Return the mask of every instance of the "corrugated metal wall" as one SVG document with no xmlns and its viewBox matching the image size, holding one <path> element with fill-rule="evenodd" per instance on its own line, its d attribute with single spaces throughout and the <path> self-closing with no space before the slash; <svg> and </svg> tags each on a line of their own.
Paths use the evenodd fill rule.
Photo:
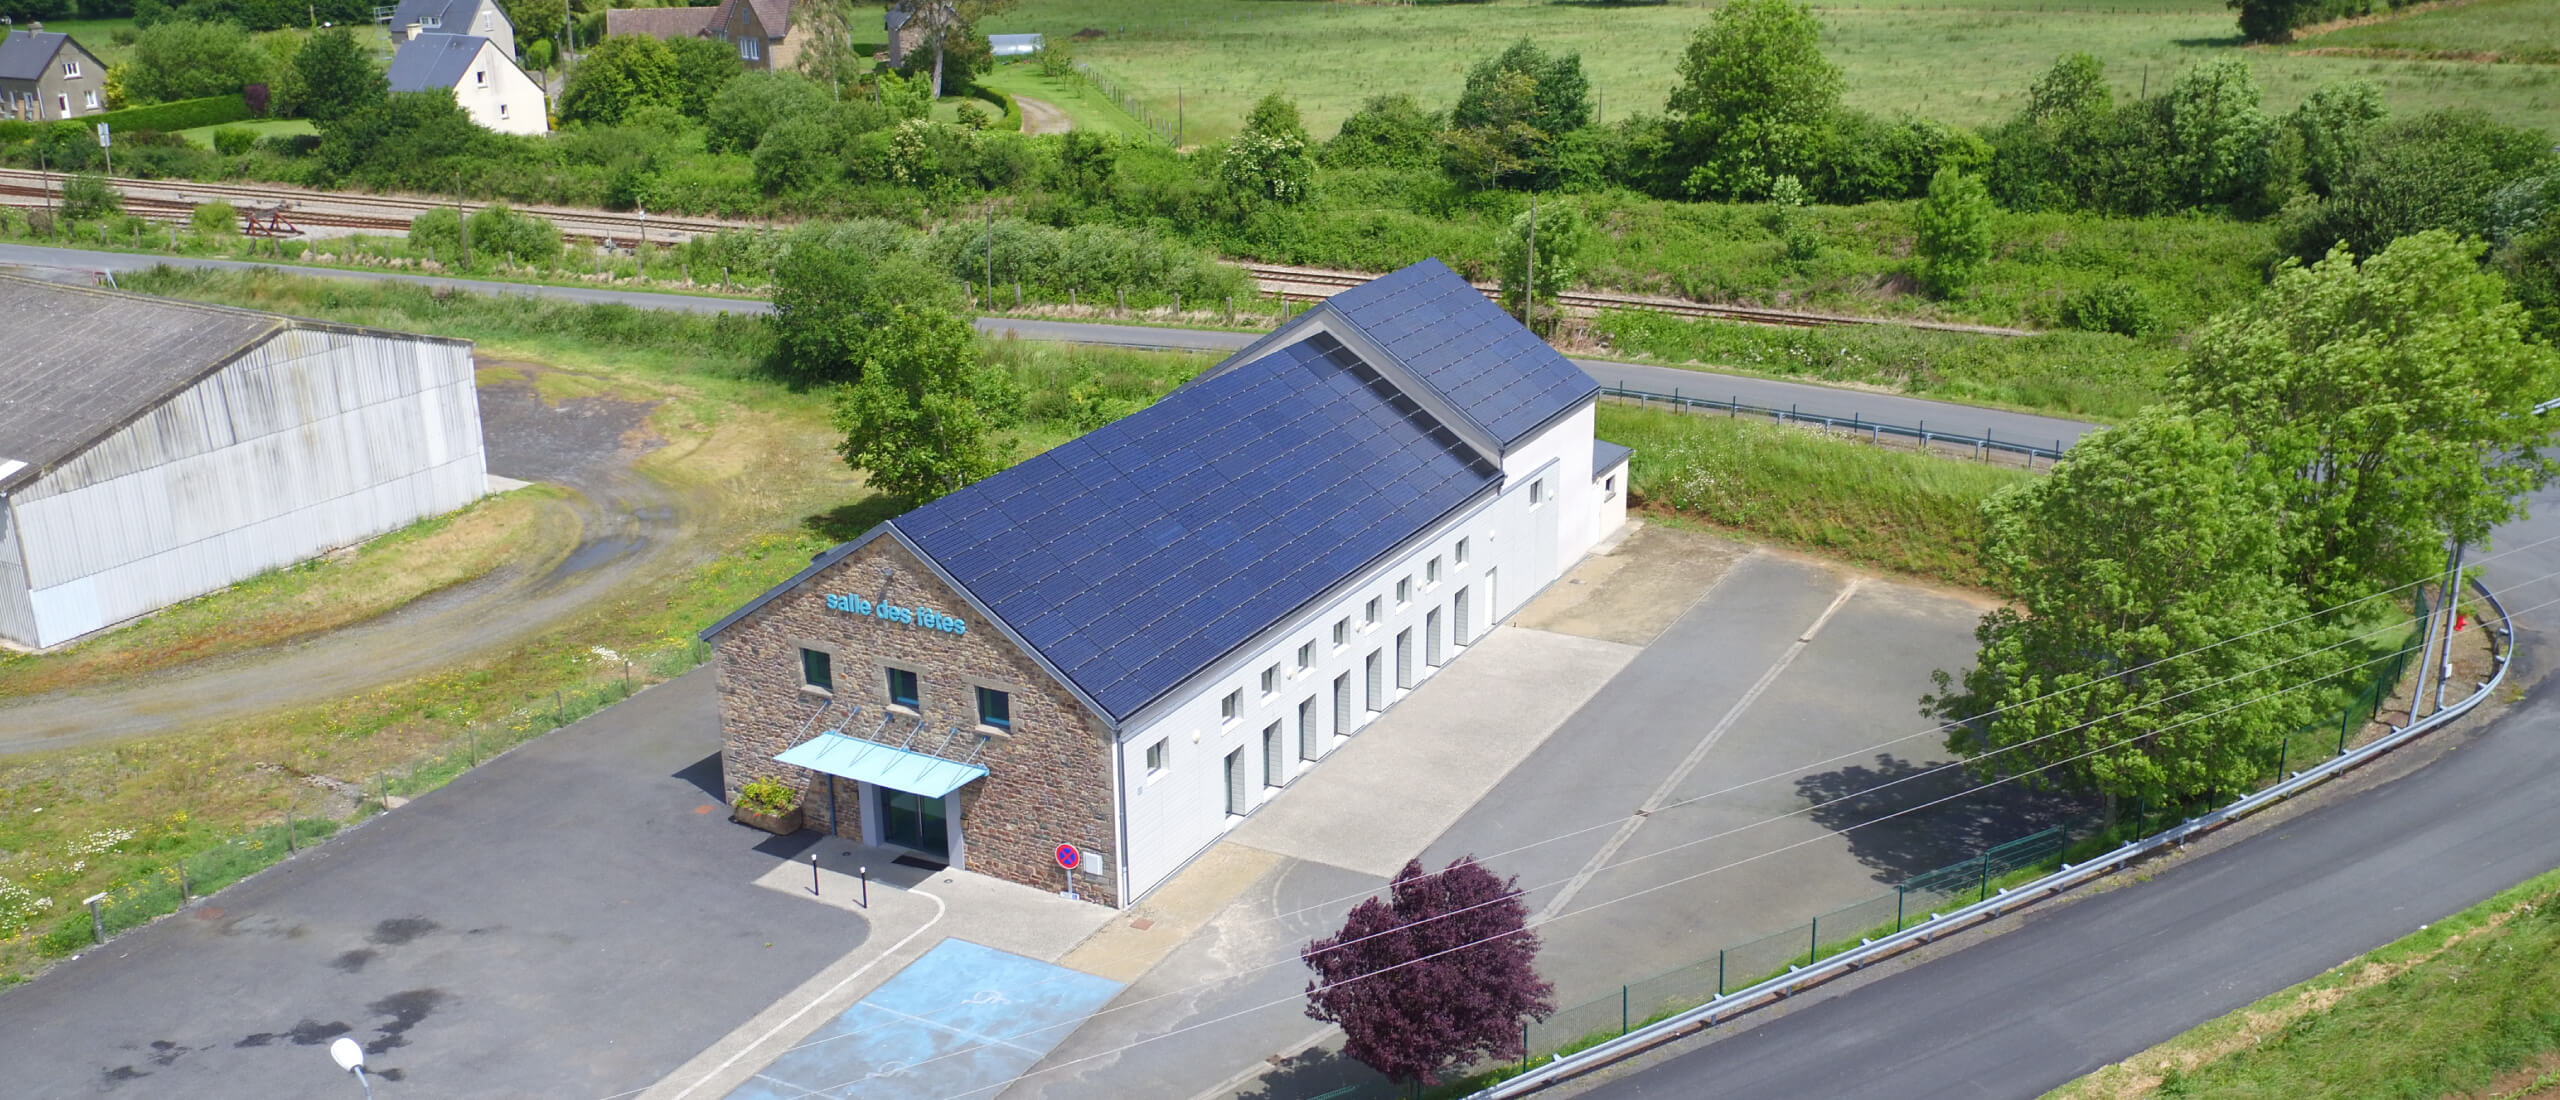
<svg viewBox="0 0 2560 1100">
<path fill-rule="evenodd" d="M 13 639 L 46 646 L 464 504 L 485 492 L 486 476 L 472 367 L 467 346 L 405 338 L 291 329 L 25 488 L 9 503 L 17 521 L 37 635 Z"/>
<path fill-rule="evenodd" d="M 28 595 L 25 570 L 20 559 L 19 540 L 7 497 L 0 495 L 0 639 L 31 645 L 36 634 L 34 617 Z"/>
</svg>

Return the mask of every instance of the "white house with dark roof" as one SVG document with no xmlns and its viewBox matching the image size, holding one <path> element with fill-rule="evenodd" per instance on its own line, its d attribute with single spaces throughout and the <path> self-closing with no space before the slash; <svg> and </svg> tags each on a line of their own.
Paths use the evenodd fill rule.
<svg viewBox="0 0 2560 1100">
<path fill-rule="evenodd" d="M 31 648 L 55 646 L 168 605 L 467 504 L 487 489 L 471 348 L 465 341 L 381 331 L 0 275 L 0 642 Z"/>
<path fill-rule="evenodd" d="M 1058 846 L 1072 844 L 1086 862 L 1077 884 L 1087 899 L 1120 906 L 1147 892 L 1468 649 L 1623 523 L 1627 449 L 1593 439 L 1597 384 L 1436 260 L 1335 295 L 1141 411 L 880 525 L 701 632 L 717 649 L 726 793 L 760 777 L 797 788 L 810 827 L 1036 886 L 1066 887 Z"/>
<path fill-rule="evenodd" d="M 424 34 L 473 35 L 492 40 L 511 61 L 517 58 L 512 22 L 495 0 L 403 0 L 394 10 L 389 25 L 395 35 L 406 38 Z"/>
<path fill-rule="evenodd" d="M 476 35 L 422 33 L 402 42 L 387 73 L 390 92 L 448 91 L 476 124 L 499 133 L 538 134 L 548 132 L 547 95 L 540 83 L 524 72 L 495 40 Z"/>
</svg>

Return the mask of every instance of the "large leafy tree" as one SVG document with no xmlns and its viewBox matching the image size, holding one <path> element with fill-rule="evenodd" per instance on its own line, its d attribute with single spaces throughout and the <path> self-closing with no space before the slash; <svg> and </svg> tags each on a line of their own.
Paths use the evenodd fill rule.
<svg viewBox="0 0 2560 1100">
<path fill-rule="evenodd" d="M 1978 658 L 1959 683 L 1943 671 L 1925 707 L 1954 722 L 1949 749 L 1974 759 L 1978 774 L 2159 804 L 2244 785 L 2270 768 L 2275 742 L 2315 721 L 2323 692 L 2286 689 L 2338 673 L 2341 650 L 2325 648 L 2300 592 L 2289 583 L 2279 475 L 2219 418 L 2151 410 L 2129 424 L 2085 437 L 2048 478 L 2005 491 L 1985 504 L 1987 563 L 2015 603 L 1985 615 L 1977 626 Z"/>
<path fill-rule="evenodd" d="M 2424 576 L 2438 563 L 2447 536 L 2478 544 L 2493 527 L 2519 515 L 2521 497 L 2547 480 L 2555 466 L 2543 453 L 2551 426 L 2532 407 L 2560 390 L 2560 364 L 2549 347 L 2527 340 L 2523 311 L 2506 296 L 2503 279 L 2479 269 L 2480 243 L 2436 230 L 2400 239 L 2361 265 L 2341 247 L 2310 267 L 2288 263 L 2253 303 L 2204 326 L 2173 384 L 2186 406 L 2227 416 L 2254 456 L 2287 475 L 2279 511 L 2293 544 L 2286 577 L 2318 606 L 2332 606 Z"/>
<path fill-rule="evenodd" d="M 1340 1024 L 1347 1035 L 1345 1053 L 1397 1081 L 1436 1084 L 1440 1071 L 1486 1058 L 1521 1058 L 1524 1022 L 1553 1012 L 1551 984 L 1539 978 L 1533 966 L 1539 938 L 1526 929 L 1527 911 L 1514 880 L 1498 877 L 1468 856 L 1435 873 L 1426 873 L 1418 860 L 1409 861 L 1392 882 L 1385 902 L 1372 897 L 1353 909 L 1339 935 L 1308 944 L 1301 957 L 1318 977 L 1308 985 L 1308 1016 Z"/>
<path fill-rule="evenodd" d="M 673 97 L 668 102 L 688 118 L 702 121 L 707 115 L 708 107 L 721 90 L 745 70 L 733 46 L 716 39 L 685 37 L 666 41 L 673 63 Z"/>
<path fill-rule="evenodd" d="M 381 102 L 355 110 L 319 128 L 322 139 L 318 157 L 324 178 L 332 182 L 362 182 L 386 188 L 430 175 L 430 167 L 446 164 L 486 150 L 500 138 L 474 124 L 448 89 L 390 94 Z"/>
<path fill-rule="evenodd" d="M 1018 419 L 1019 397 L 1003 375 L 981 364 L 974 329 L 954 313 L 893 305 L 858 381 L 839 390 L 833 419 L 846 436 L 839 450 L 849 465 L 865 473 L 873 488 L 908 506 L 929 502 L 1002 470 L 1009 460 L 1009 448 L 995 434 Z"/>
<path fill-rule="evenodd" d="M 774 320 L 779 338 L 774 372 L 798 385 L 854 381 L 889 337 L 888 322 L 895 306 L 904 305 L 929 312 L 959 309 L 963 294 L 955 281 L 902 251 L 864 238 L 859 223 L 805 233 L 794 239 L 777 262 L 775 271 Z"/>
<path fill-rule="evenodd" d="M 383 101 L 388 95 L 388 82 L 347 28 L 335 28 L 312 35 L 295 56 L 293 66 L 300 80 L 298 103 L 302 114 L 316 122 L 328 122 Z"/>
<path fill-rule="evenodd" d="M 1949 295 L 1969 282 L 1991 255 L 1996 242 L 1992 222 L 1996 209 L 1983 182 L 1950 168 L 1941 168 L 1931 180 L 1927 196 L 1915 208 L 1915 250 L 1920 260 L 1919 276 L 1933 293 Z"/>
<path fill-rule="evenodd" d="M 649 104 L 681 108 L 682 99 L 678 57 L 665 41 L 646 35 L 618 35 L 609 37 L 581 57 L 562 95 L 559 113 L 564 122 L 617 125 L 630 113 Z"/>
<path fill-rule="evenodd" d="M 1242 131 L 1229 142 L 1219 165 L 1219 175 L 1231 194 L 1248 207 L 1264 201 L 1295 205 L 1309 196 L 1314 164 L 1309 152 L 1309 139 L 1294 103 L 1275 93 L 1265 96 L 1250 113 Z"/>
<path fill-rule="evenodd" d="M 1473 66 L 1449 119 L 1450 130 L 1444 138 L 1452 171 L 1480 186 L 1547 187 L 1555 185 L 1557 142 L 1590 123 L 1589 85 L 1578 54 L 1551 55 L 1525 37 L 1500 53 Z"/>
<path fill-rule="evenodd" d="M 914 0 L 908 5 L 923 25 L 924 44 L 930 50 L 931 62 L 929 89 L 937 100 L 943 93 L 945 71 L 953 54 L 965 50 L 970 54 L 971 71 L 984 71 L 975 67 L 978 62 L 992 63 L 991 55 L 986 54 L 987 42 L 973 30 L 983 20 L 1011 9 L 1019 0 Z M 962 38 L 976 38 L 975 43 L 962 43 Z"/>
<path fill-rule="evenodd" d="M 2291 212 L 2279 235 L 2293 255 L 2309 263 L 2325 255 L 2333 244 L 2343 243 L 2358 256 L 2370 256 L 2398 238 L 2437 228 L 2471 235 L 2487 233 L 2494 196 L 2515 182 L 2560 169 L 2547 134 L 2504 125 L 2473 109 L 2433 112 L 2380 125 L 2367 138 L 2363 154 L 2349 164 L 2332 194 L 2323 202 Z"/>
<path fill-rule="evenodd" d="M 177 19 L 160 21 L 143 30 L 135 43 L 131 59 L 122 66 L 124 93 L 134 104 L 142 104 L 239 93 L 244 85 L 266 81 L 270 74 L 269 58 L 238 24 Z"/>
<path fill-rule="evenodd" d="M 795 118 L 824 119 L 832 100 L 827 89 L 796 72 L 747 72 L 725 83 L 706 107 L 707 145 L 713 152 L 748 152 L 754 150 L 766 133 L 782 121 Z"/>
<path fill-rule="evenodd" d="M 1718 9 L 1709 25 L 1698 30 L 1679 63 L 1680 80 L 1666 104 L 1676 123 L 1675 139 L 1689 167 L 1684 188 L 1691 196 L 1738 200 L 1763 198 L 1779 174 L 1811 175 L 1845 83 L 1840 69 L 1820 53 L 1820 24 L 1806 5 L 1792 0 L 1734 0 Z"/>
</svg>

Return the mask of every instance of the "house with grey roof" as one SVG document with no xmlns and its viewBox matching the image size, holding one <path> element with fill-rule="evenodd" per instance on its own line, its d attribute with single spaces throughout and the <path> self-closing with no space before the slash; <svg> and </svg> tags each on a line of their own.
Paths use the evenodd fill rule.
<svg viewBox="0 0 2560 1100">
<path fill-rule="evenodd" d="M 392 92 L 449 91 L 475 123 L 489 130 L 512 134 L 540 134 L 548 131 L 547 95 L 540 83 L 521 69 L 497 41 L 477 35 L 419 33 L 402 42 L 386 75 Z"/>
<path fill-rule="evenodd" d="M 106 66 L 68 34 L 44 31 L 40 22 L 0 40 L 0 117 L 23 121 L 53 121 L 106 111 L 104 85 Z"/>
<path fill-rule="evenodd" d="M 512 22 L 495 0 L 402 0 L 393 12 L 389 25 L 396 35 L 411 37 L 421 34 L 476 35 L 496 42 L 511 61 L 517 58 Z"/>
<path fill-rule="evenodd" d="M 31 648 L 56 646 L 166 606 L 462 506 L 485 494 L 487 481 L 470 343 L 0 275 L 0 643 Z"/>
<path fill-rule="evenodd" d="M 792 36 L 793 0 L 726 0 L 714 7 L 610 9 L 606 22 L 606 35 L 637 34 L 666 39 L 689 37 L 714 38 L 734 47 L 743 67 L 752 70 L 787 70 L 795 67 L 804 39 Z"/>
</svg>

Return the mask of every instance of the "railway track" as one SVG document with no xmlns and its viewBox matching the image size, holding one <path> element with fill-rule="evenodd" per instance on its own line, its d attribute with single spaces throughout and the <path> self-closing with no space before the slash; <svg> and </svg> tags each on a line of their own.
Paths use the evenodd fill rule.
<svg viewBox="0 0 2560 1100">
<path fill-rule="evenodd" d="M 1877 325 L 1981 335 L 2028 336 L 2027 330 L 1994 326 L 1829 314 L 1761 307 L 1703 303 L 1677 298 L 1609 293 L 1567 292 L 1558 296 L 1559 304 L 1567 310 L 1591 315 L 1610 309 L 1635 309 L 1772 326 L 1812 328 L 1857 325 Z M 1376 277 L 1372 275 L 1276 265 L 1243 264 L 1264 290 L 1294 301 L 1316 301 Z M 1493 298 L 1499 287 L 1477 282 L 1477 288 Z"/>
</svg>

